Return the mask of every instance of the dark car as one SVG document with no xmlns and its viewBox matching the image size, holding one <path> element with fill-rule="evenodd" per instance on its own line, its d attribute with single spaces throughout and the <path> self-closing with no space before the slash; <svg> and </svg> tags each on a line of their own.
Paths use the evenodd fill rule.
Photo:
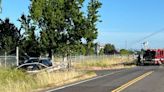
<svg viewBox="0 0 164 92">
<path fill-rule="evenodd" d="M 30 58 L 25 60 L 19 63 L 19 65 L 26 64 L 26 63 L 30 63 L 39 62 L 39 58 L 32 57 Z"/>
<path fill-rule="evenodd" d="M 52 63 L 50 59 L 39 59 L 39 63 L 41 63 L 49 67 L 52 66 Z"/>
</svg>

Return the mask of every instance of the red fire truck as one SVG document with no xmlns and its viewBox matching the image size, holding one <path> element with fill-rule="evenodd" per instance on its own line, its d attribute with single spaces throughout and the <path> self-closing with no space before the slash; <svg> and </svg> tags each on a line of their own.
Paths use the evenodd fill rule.
<svg viewBox="0 0 164 92">
<path fill-rule="evenodd" d="M 142 64 L 152 64 L 159 65 L 164 63 L 164 49 L 148 49 L 143 52 L 143 57 L 141 61 Z"/>
</svg>

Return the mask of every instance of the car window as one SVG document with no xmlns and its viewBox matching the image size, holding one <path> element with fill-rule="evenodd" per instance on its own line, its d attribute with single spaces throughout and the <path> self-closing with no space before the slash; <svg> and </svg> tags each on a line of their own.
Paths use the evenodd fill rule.
<svg viewBox="0 0 164 92">
<path fill-rule="evenodd" d="M 48 66 L 52 66 L 52 65 L 51 61 L 50 61 L 46 59 L 42 60 L 40 60 L 40 64 L 41 63 Z"/>
<path fill-rule="evenodd" d="M 38 62 L 38 60 L 36 59 L 31 59 L 29 60 L 25 63 L 29 63 Z"/>
</svg>

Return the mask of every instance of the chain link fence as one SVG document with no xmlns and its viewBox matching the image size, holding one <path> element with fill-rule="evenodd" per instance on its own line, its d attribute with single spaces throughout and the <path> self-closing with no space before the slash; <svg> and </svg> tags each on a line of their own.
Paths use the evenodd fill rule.
<svg viewBox="0 0 164 92">
<path fill-rule="evenodd" d="M 19 55 L 18 52 L 19 54 L 19 48 L 17 47 L 15 52 L 13 52 L 15 53 L 11 55 L 6 52 L 1 53 L 3 52 L 1 52 L 0 57 L 0 67 L 11 67 L 18 66 L 19 58 L 18 59 Z"/>
<path fill-rule="evenodd" d="M 62 57 L 60 56 L 54 57 L 54 62 L 63 62 L 69 60 L 71 60 L 73 62 L 83 62 L 92 60 L 96 62 L 97 61 L 103 60 L 107 58 L 109 59 L 112 58 L 116 57 L 117 58 L 126 58 L 124 57 L 128 58 L 127 57 L 136 59 L 135 58 L 137 57 L 134 55 L 91 55 L 87 56 L 81 55 L 77 55 L 79 56 L 74 56 Z"/>
<path fill-rule="evenodd" d="M 62 64 L 68 67 L 68 68 L 75 64 L 79 63 L 92 62 L 103 62 L 105 61 L 110 63 L 111 64 L 119 64 L 132 62 L 132 60 L 136 59 L 136 56 L 134 55 L 92 55 L 88 56 L 81 55 L 77 56 L 71 56 L 65 57 L 57 56 L 59 57 L 54 57 L 54 63 L 58 64 Z"/>
<path fill-rule="evenodd" d="M 16 56 L 0 56 L 0 66 L 3 67 L 8 67 L 17 66 L 17 61 Z"/>
</svg>

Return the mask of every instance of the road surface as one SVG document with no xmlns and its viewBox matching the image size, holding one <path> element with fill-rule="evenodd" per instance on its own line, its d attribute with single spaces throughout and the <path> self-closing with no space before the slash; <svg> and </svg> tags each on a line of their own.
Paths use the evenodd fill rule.
<svg viewBox="0 0 164 92">
<path fill-rule="evenodd" d="M 98 76 L 96 78 L 90 79 L 89 80 L 76 83 L 53 89 L 48 90 L 47 92 L 164 92 L 164 66 L 141 66 L 137 67 L 134 67 L 134 68 L 118 70 L 109 71 L 97 71 Z"/>
</svg>

